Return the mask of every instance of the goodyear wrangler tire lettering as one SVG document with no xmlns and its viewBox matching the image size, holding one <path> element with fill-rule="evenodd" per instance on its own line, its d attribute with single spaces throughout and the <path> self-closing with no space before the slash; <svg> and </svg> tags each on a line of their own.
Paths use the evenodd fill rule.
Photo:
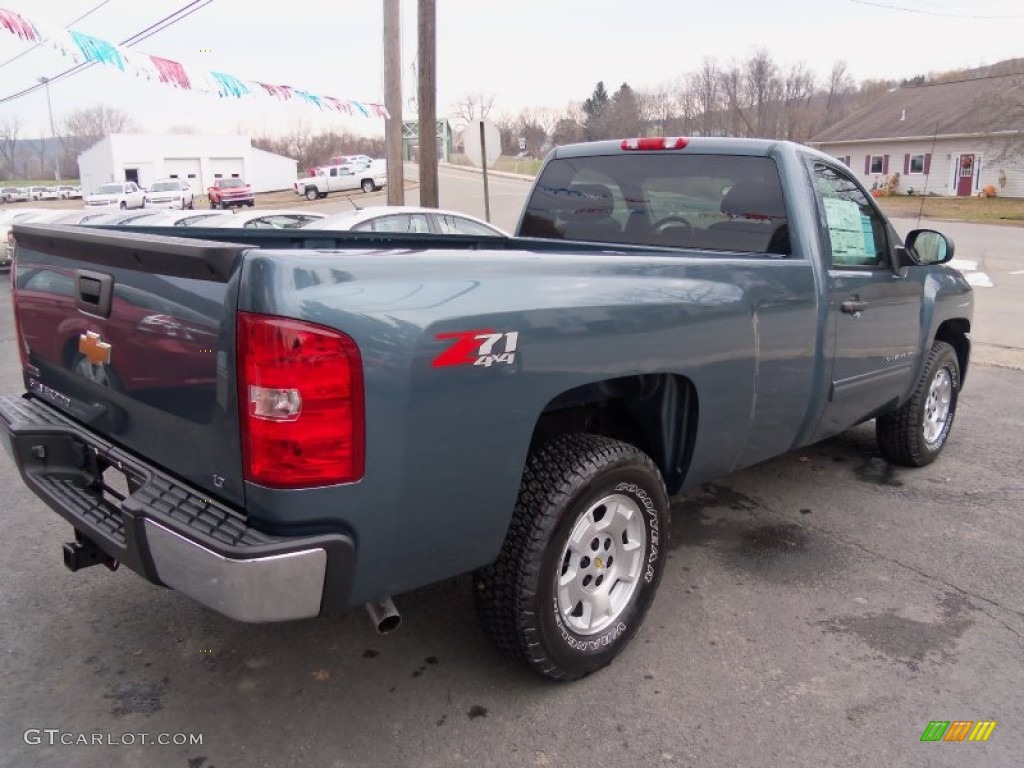
<svg viewBox="0 0 1024 768">
<path fill-rule="evenodd" d="M 528 459 L 514 515 L 498 561 L 476 573 L 477 610 L 485 632 L 502 651 L 527 661 L 538 673 L 557 680 L 572 680 L 588 674 L 610 663 L 635 636 L 652 601 L 664 567 L 659 548 L 667 523 L 668 500 L 662 479 L 652 460 L 635 446 L 605 437 L 582 433 L 561 436 L 535 450 Z"/>
</svg>

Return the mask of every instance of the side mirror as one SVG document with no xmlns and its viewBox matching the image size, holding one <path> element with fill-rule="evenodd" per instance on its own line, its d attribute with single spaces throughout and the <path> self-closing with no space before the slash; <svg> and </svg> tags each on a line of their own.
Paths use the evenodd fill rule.
<svg viewBox="0 0 1024 768">
<path fill-rule="evenodd" d="M 947 263 L 954 258 L 955 246 L 951 239 L 939 232 L 927 229 L 917 229 L 908 233 L 904 247 L 914 264 L 922 265 L 931 265 Z"/>
</svg>

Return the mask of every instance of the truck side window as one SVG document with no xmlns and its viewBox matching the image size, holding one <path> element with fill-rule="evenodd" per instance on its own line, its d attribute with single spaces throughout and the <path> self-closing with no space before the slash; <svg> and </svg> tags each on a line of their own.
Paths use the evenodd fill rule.
<svg viewBox="0 0 1024 768">
<path fill-rule="evenodd" d="M 876 266 L 888 264 L 887 242 L 884 224 L 866 196 L 850 177 L 838 170 L 822 163 L 815 163 L 813 171 L 815 188 L 824 212 L 831 246 L 831 264 L 837 267 Z"/>
</svg>

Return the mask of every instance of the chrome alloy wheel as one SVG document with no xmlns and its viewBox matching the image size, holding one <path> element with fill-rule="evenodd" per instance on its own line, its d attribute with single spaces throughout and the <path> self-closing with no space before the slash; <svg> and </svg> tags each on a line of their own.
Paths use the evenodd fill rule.
<svg viewBox="0 0 1024 768">
<path fill-rule="evenodd" d="M 953 385 L 950 373 L 946 367 L 942 367 L 936 373 L 931 383 L 924 408 L 923 436 L 927 444 L 934 445 L 941 438 L 950 414 L 950 408 L 953 392 Z"/>
<path fill-rule="evenodd" d="M 642 511 L 632 498 L 617 493 L 598 500 L 576 521 L 560 560 L 561 567 L 556 579 L 557 606 L 564 623 L 577 635 L 593 635 L 603 630 L 618 618 L 629 603 L 641 579 L 646 543 L 646 532 Z"/>
</svg>

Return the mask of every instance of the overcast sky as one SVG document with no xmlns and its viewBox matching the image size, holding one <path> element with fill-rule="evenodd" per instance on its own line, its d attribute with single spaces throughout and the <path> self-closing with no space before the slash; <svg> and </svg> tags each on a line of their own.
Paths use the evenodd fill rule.
<svg viewBox="0 0 1024 768">
<path fill-rule="evenodd" d="M 727 63 L 763 47 L 782 65 L 803 61 L 823 80 L 836 59 L 845 59 L 854 79 L 911 77 L 916 74 L 988 64 L 1024 55 L 1024 3 L 1018 0 L 722 0 L 696 3 L 691 0 L 534 0 L 438 0 L 438 111 L 442 116 L 463 93 L 480 92 L 495 96 L 495 112 L 515 113 L 525 106 L 559 108 L 586 98 L 601 79 L 611 91 L 624 81 L 635 88 L 654 87 L 697 69 L 706 55 Z M 137 50 L 238 76 L 348 99 L 382 102 L 382 0 L 214 0 L 191 16 L 137 45 Z M 210 132 L 274 133 L 304 122 L 310 127 L 336 126 L 371 135 L 383 132 L 382 121 L 321 116 L 315 108 L 278 103 L 266 98 L 221 99 L 137 80 L 114 69 L 98 66 L 50 86 L 56 120 L 74 109 L 104 103 L 128 111 L 141 126 L 157 132 L 185 123 Z M 188 4 L 188 0 L 110 0 L 72 28 L 117 43 Z M 31 47 L 0 28 L 0 99 L 68 68 L 72 63 L 44 46 L 8 64 L 1 63 Z M 101 3 L 97 0 L 0 0 L 0 6 L 38 21 L 63 26 Z M 24 138 L 49 133 L 45 92 L 40 91 L 0 105 L 0 116 L 21 115 Z M 416 1 L 402 0 L 405 97 L 415 95 Z"/>
</svg>

